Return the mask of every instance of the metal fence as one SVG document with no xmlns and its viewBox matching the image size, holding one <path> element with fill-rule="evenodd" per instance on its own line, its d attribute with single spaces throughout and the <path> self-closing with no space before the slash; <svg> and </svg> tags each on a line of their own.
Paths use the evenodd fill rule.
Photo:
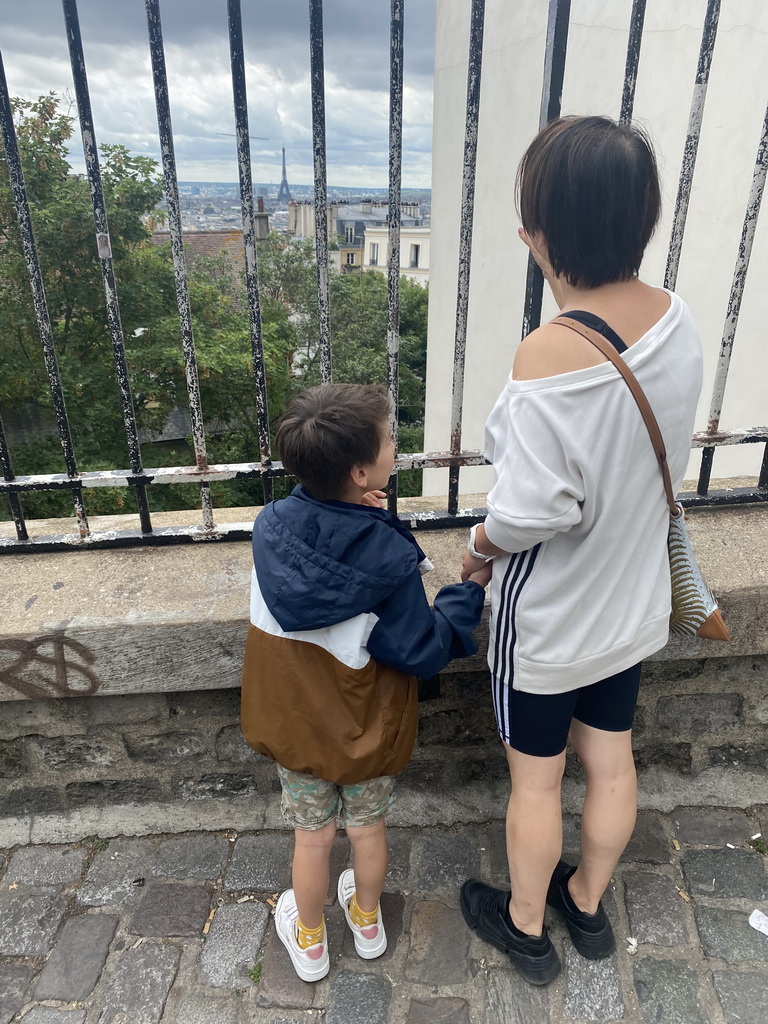
<svg viewBox="0 0 768 1024">
<path fill-rule="evenodd" d="M 227 0 L 228 21 L 250 331 L 261 459 L 258 463 L 213 465 L 208 462 L 189 300 L 159 0 L 145 0 L 146 13 L 195 459 L 195 465 L 150 470 L 143 465 L 130 383 L 76 0 L 62 0 L 94 219 L 95 240 L 104 286 L 106 307 L 131 468 L 80 473 L 71 435 L 16 137 L 4 68 L 0 57 L 0 124 L 66 473 L 16 477 L 4 429 L 0 421 L 0 492 L 10 505 L 17 537 L 0 538 L 0 552 L 249 538 L 250 523 L 215 524 L 210 492 L 210 482 L 246 478 L 262 480 L 266 501 L 271 499 L 273 478 L 285 475 L 281 464 L 271 458 L 249 143 L 244 49 L 240 0 Z M 686 505 L 754 502 L 768 499 L 768 428 L 720 431 L 720 415 L 743 291 L 768 165 L 768 109 L 759 142 L 725 323 L 707 430 L 693 436 L 692 446 L 703 450 L 697 492 L 680 496 Z M 485 0 L 471 0 L 471 11 L 461 208 L 450 444 L 446 451 L 397 455 L 397 469 L 450 467 L 448 509 L 407 515 L 412 529 L 448 527 L 480 521 L 484 510 L 459 510 L 459 468 L 485 464 L 482 453 L 461 448 L 462 411 L 478 128 L 479 124 Z M 390 0 L 389 228 L 387 382 L 396 410 L 398 394 L 400 297 L 399 293 L 404 23 L 406 0 Z M 317 297 L 322 380 L 332 380 L 329 277 L 322 0 L 308 0 L 316 227 Z M 665 276 L 665 287 L 675 287 L 720 10 L 720 0 L 708 0 Z M 570 0 L 549 0 L 540 125 L 559 115 L 569 33 Z M 71 492 L 77 532 L 58 536 L 29 536 L 23 510 L 24 492 L 61 489 Z M 757 487 L 718 492 L 709 488 L 714 449 L 720 446 L 750 443 L 764 445 Z M 179 483 L 198 484 L 203 518 L 198 526 L 152 528 L 147 488 Z M 129 487 L 135 495 L 141 529 L 92 532 L 87 519 L 87 493 L 92 487 Z M 646 0 L 632 0 L 620 119 L 631 119 L 641 50 Z M 539 324 L 543 286 L 542 274 L 531 259 L 528 266 L 523 323 L 524 335 Z M 397 513 L 397 474 L 391 480 L 389 508 Z M 397 435 L 396 413 L 391 428 Z"/>
</svg>

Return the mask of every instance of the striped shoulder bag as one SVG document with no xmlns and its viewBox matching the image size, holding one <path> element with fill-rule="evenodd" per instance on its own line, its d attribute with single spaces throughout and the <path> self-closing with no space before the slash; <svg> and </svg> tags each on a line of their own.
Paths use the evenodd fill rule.
<svg viewBox="0 0 768 1024">
<path fill-rule="evenodd" d="M 670 516 L 668 543 L 672 590 L 672 608 L 670 620 L 670 633 L 723 641 L 729 641 L 730 637 L 717 603 L 706 583 L 698 566 L 687 532 L 683 507 L 676 501 L 672 486 L 663 439 L 654 414 L 644 392 L 634 375 L 609 341 L 596 331 L 567 316 L 560 316 L 551 321 L 576 331 L 610 360 L 625 380 L 642 414 L 661 469 Z"/>
</svg>

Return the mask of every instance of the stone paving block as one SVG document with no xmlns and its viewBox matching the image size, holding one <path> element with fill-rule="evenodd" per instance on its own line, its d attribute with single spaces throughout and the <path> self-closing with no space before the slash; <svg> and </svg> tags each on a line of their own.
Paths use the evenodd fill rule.
<svg viewBox="0 0 768 1024">
<path fill-rule="evenodd" d="M 695 907 L 695 915 L 698 931 L 706 957 L 718 957 L 733 963 L 748 960 L 768 962 L 768 938 L 750 926 L 748 922 L 748 912 L 708 907 Z"/>
<path fill-rule="evenodd" d="M 79 771 L 86 767 L 106 768 L 119 762 L 126 754 L 119 736 L 91 734 L 89 735 L 48 737 L 42 736 L 29 737 L 33 747 L 37 748 L 45 770 L 50 772 L 65 771 Z"/>
<path fill-rule="evenodd" d="M 69 807 L 91 806 L 102 807 L 106 805 L 146 803 L 162 799 L 163 791 L 160 782 L 156 779 L 130 779 L 126 780 L 104 780 L 73 782 L 64 787 Z"/>
<path fill-rule="evenodd" d="M 118 923 L 118 918 L 102 914 L 85 914 L 66 921 L 57 942 L 38 979 L 34 992 L 35 1000 L 57 1000 L 65 1002 L 79 1001 L 88 997 L 96 984 L 106 961 L 110 945 Z"/>
<path fill-rule="evenodd" d="M 434 834 L 426 835 L 421 839 L 419 868 L 416 885 L 420 891 L 436 891 L 453 890 L 457 894 L 463 882 L 470 878 L 476 878 L 480 871 L 480 857 L 478 835 L 475 829 L 465 829 L 457 834 Z"/>
<path fill-rule="evenodd" d="M 204 738 L 198 734 L 186 732 L 170 732 L 160 734 L 150 735 L 138 734 L 134 736 L 125 733 L 124 740 L 128 754 L 131 759 L 151 764 L 168 764 L 208 754 L 207 744 Z"/>
<path fill-rule="evenodd" d="M 239 725 L 231 725 L 221 729 L 216 737 L 215 746 L 216 759 L 220 762 L 245 765 L 260 763 L 268 760 L 255 751 L 245 740 Z"/>
<path fill-rule="evenodd" d="M 29 967 L 15 964 L 0 964 L 0 1024 L 8 1024 L 20 1009 L 23 1003 L 26 990 L 29 986 L 33 972 Z"/>
<path fill-rule="evenodd" d="M 326 897 L 326 906 L 332 905 L 337 899 L 338 878 L 350 863 L 350 843 L 345 834 L 338 834 L 334 840 L 331 850 L 329 866 L 329 884 Z"/>
<path fill-rule="evenodd" d="M 66 885 L 80 878 L 87 856 L 87 850 L 68 846 L 32 846 L 22 847 L 12 854 L 5 882 L 9 885 L 15 883 L 22 887 L 30 887 L 50 889 Z"/>
<path fill-rule="evenodd" d="M 382 918 L 387 938 L 387 950 L 376 962 L 385 961 L 392 958 L 397 951 L 400 938 L 403 933 L 403 919 L 405 904 L 404 896 L 398 893 L 392 893 L 384 892 L 381 898 L 381 906 Z M 357 956 L 354 945 L 354 937 L 345 920 L 344 928 L 343 949 L 343 956 L 353 958 Z"/>
<path fill-rule="evenodd" d="M 634 964 L 634 983 L 643 1021 L 647 1024 L 712 1024 L 709 1015 L 700 1008 L 698 996 L 701 978 L 683 961 L 664 961 L 647 957 Z"/>
<path fill-rule="evenodd" d="M 152 875 L 178 879 L 194 879 L 213 880 L 219 878 L 223 871 L 229 854 L 230 843 L 226 838 L 217 836 L 193 835 L 165 841 L 159 847 L 152 871 Z"/>
<path fill-rule="evenodd" d="M 624 1017 L 625 1008 L 621 992 L 621 982 L 616 954 L 602 960 L 587 960 L 579 954 L 567 943 L 563 949 L 566 986 L 565 995 L 565 1018 L 602 1022 L 617 1020 Z"/>
<path fill-rule="evenodd" d="M 253 966 L 265 933 L 269 916 L 269 906 L 254 901 L 242 904 L 231 904 L 220 907 L 217 911 L 201 953 L 199 969 L 202 980 L 215 987 L 244 987 L 251 984 L 247 972 Z"/>
<path fill-rule="evenodd" d="M 576 863 L 580 846 L 580 815 L 563 814 L 563 851 L 566 856 L 566 860 L 570 862 Z"/>
<path fill-rule="evenodd" d="M 198 718 L 205 721 L 212 717 L 230 718 L 234 721 L 238 721 L 240 706 L 240 692 L 239 687 L 233 687 L 203 691 L 183 691 L 166 695 L 166 699 L 170 717 L 191 718 Z"/>
<path fill-rule="evenodd" d="M 341 970 L 332 983 L 330 1000 L 324 1024 L 387 1024 L 389 1004 L 391 999 L 391 982 L 384 976 L 359 973 L 348 970 Z"/>
<path fill-rule="evenodd" d="M 145 877 L 154 859 L 157 843 L 155 839 L 140 838 L 136 839 L 112 839 L 105 850 L 98 851 L 77 894 L 77 898 L 80 903 L 93 906 L 118 904 L 139 903 L 143 891 L 141 887 L 133 885 L 135 879 Z"/>
<path fill-rule="evenodd" d="M 34 814 L 63 810 L 65 802 L 59 789 L 52 787 L 22 787 L 9 790 L 0 797 L 0 817 Z"/>
<path fill-rule="evenodd" d="M 121 1024 L 127 1019 L 132 1024 L 157 1024 L 161 1017 L 169 991 L 177 973 L 181 954 L 178 948 L 161 943 L 146 942 L 135 948 L 128 948 L 111 960 L 112 970 L 107 982 L 104 997 L 104 1009 L 98 1019 L 99 1024 Z"/>
<path fill-rule="evenodd" d="M 202 800 L 214 798 L 221 799 L 241 798 L 255 795 L 259 789 L 257 781 L 252 772 L 232 773 L 219 772 L 206 774 L 198 778 L 177 778 L 172 781 L 171 786 L 173 796 L 183 801 Z"/>
<path fill-rule="evenodd" d="M 293 846 L 293 837 L 288 835 L 261 834 L 256 836 L 247 836 L 237 840 L 230 865 L 225 876 L 224 885 L 229 890 L 249 889 L 272 892 L 284 889 L 290 885 L 290 874 Z"/>
<path fill-rule="evenodd" d="M 422 901 L 415 904 L 410 923 L 410 945 L 404 973 L 409 980 L 431 985 L 455 985 L 469 981 L 473 975 L 468 957 L 470 938 L 470 931 L 465 925 L 460 911 L 449 908 L 442 903 L 431 901 Z"/>
<path fill-rule="evenodd" d="M 199 886 L 154 883 L 143 890 L 143 896 L 127 930 L 131 934 L 161 937 L 196 937 L 201 935 L 210 909 L 211 898 L 208 890 Z"/>
<path fill-rule="evenodd" d="M 635 861 L 646 863 L 671 863 L 673 855 L 673 848 L 665 832 L 662 818 L 657 812 L 649 811 L 640 811 L 637 818 L 637 822 L 631 838 L 622 856 L 623 863 Z"/>
<path fill-rule="evenodd" d="M 21 1024 L 85 1024 L 86 1018 L 86 1010 L 76 1009 L 62 1009 L 44 1006 L 39 1006 L 34 1008 L 22 1018 Z"/>
<path fill-rule="evenodd" d="M 727 1024 L 765 1024 L 768 1014 L 766 1002 L 768 998 L 768 971 L 757 973 L 738 973 L 730 971 L 715 971 L 713 975 L 714 986 L 725 1016 Z"/>
<path fill-rule="evenodd" d="M 515 970 L 491 970 L 487 977 L 484 1024 L 550 1024 L 550 993 L 548 988 L 530 985 L 523 980 Z"/>
<path fill-rule="evenodd" d="M 688 807 L 677 807 L 670 817 L 676 834 L 680 842 L 686 845 L 700 845 L 723 846 L 729 842 L 735 845 L 739 845 L 752 834 L 746 814 L 742 811 L 735 809 Z"/>
<path fill-rule="evenodd" d="M 239 997 L 233 994 L 227 998 L 216 998 L 193 995 L 172 1003 L 173 996 L 171 993 L 161 1024 L 237 1024 L 240 1006 L 242 1001 Z"/>
<path fill-rule="evenodd" d="M 463 999 L 451 997 L 440 997 L 432 999 L 415 999 L 411 997 L 406 1024 L 471 1024 L 469 1013 L 469 1004 Z"/>
<path fill-rule="evenodd" d="M 657 945 L 674 947 L 687 941 L 684 905 L 673 882 L 665 876 L 649 872 L 632 872 L 624 875 L 625 896 L 630 922 L 630 933 L 639 944 L 652 943 Z"/>
<path fill-rule="evenodd" d="M 481 876 L 484 881 L 503 889 L 509 889 L 509 871 L 506 848 L 506 836 L 503 822 L 493 823 L 481 842 Z"/>
<path fill-rule="evenodd" d="M 20 741 L 15 740 L 11 742 L 0 742 L 0 779 L 14 779 L 22 777 L 27 771 L 28 758 L 24 744 Z"/>
<path fill-rule="evenodd" d="M 388 831 L 389 863 L 384 887 L 399 890 L 408 887 L 410 876 L 410 862 L 412 846 L 412 838 L 410 832 L 394 829 Z"/>
<path fill-rule="evenodd" d="M 53 944 L 54 938 L 66 911 L 66 901 L 58 895 L 34 895 L 20 896 L 15 892 L 0 894 L 0 956 L 33 956 L 48 953 Z"/>
<path fill-rule="evenodd" d="M 270 932 L 263 958 L 261 976 L 256 997 L 256 1005 L 264 1007 L 307 1009 L 313 1004 L 315 986 L 298 978 L 287 951 L 273 928 Z"/>
<path fill-rule="evenodd" d="M 162 721 L 167 719 L 168 711 L 164 695 L 143 693 L 135 695 L 131 694 L 106 696 L 99 696 L 95 698 L 79 698 L 78 703 L 85 702 L 89 722 L 98 725 L 128 725 L 132 726 L 149 721 Z"/>
<path fill-rule="evenodd" d="M 741 898 L 760 902 L 768 897 L 768 878 L 764 866 L 764 858 L 756 852 L 738 849 L 688 850 L 683 859 L 683 868 L 688 892 L 692 895 L 700 894 L 720 898 Z"/>
<path fill-rule="evenodd" d="M 685 722 L 687 732 L 696 735 L 711 733 L 718 735 L 725 730 L 732 729 L 741 725 L 744 699 L 741 695 L 730 693 L 708 694 L 690 694 L 659 697 L 655 718 L 655 725 L 658 733 L 677 735 L 680 730 L 680 723 Z"/>
</svg>

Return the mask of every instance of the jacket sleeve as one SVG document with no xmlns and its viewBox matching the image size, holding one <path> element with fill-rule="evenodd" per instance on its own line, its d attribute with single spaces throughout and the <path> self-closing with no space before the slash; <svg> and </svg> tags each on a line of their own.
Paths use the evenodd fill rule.
<svg viewBox="0 0 768 1024">
<path fill-rule="evenodd" d="M 444 586 L 436 595 L 433 608 L 428 604 L 419 572 L 415 572 L 408 577 L 403 585 L 382 603 L 376 611 L 379 618 L 368 639 L 367 647 L 371 656 L 377 661 L 411 675 L 428 678 L 436 674 L 455 658 L 467 656 L 476 652 L 477 646 L 471 634 L 480 621 L 485 594 L 484 589 L 472 581 Z"/>
</svg>

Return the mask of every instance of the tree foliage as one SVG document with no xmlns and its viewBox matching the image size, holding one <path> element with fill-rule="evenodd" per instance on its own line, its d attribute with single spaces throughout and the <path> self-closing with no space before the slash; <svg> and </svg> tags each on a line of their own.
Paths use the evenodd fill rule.
<svg viewBox="0 0 768 1024">
<path fill-rule="evenodd" d="M 17 135 L 59 368 L 80 471 L 130 467 L 95 237 L 88 183 L 72 173 L 66 155 L 74 124 L 53 94 L 34 101 L 14 100 Z M 188 404 L 171 247 L 153 245 L 147 222 L 155 222 L 162 189 L 156 162 L 119 146 L 101 146 L 101 167 L 127 363 L 138 427 L 148 434 L 141 451 L 145 467 L 191 464 L 193 457 L 190 439 L 159 443 L 155 440 L 172 412 Z M 228 255 L 188 260 L 187 276 L 209 462 L 256 462 L 260 458 L 252 346 L 244 281 Z M 6 164 L 0 159 L 0 402 L 17 474 L 62 472 L 64 468 Z M 274 234 L 259 251 L 259 281 L 270 422 L 272 426 L 293 393 L 320 379 L 314 254 L 312 242 L 288 242 Z M 334 380 L 369 382 L 386 381 L 387 281 L 380 273 L 332 275 L 330 289 Z M 408 436 L 418 438 L 424 403 L 427 291 L 403 278 L 401 282 L 401 422 L 412 425 Z M 66 494 L 38 492 L 23 495 L 24 509 L 29 516 L 66 515 L 72 510 Z M 97 489 L 85 494 L 89 513 L 130 511 L 132 498 L 128 489 Z M 194 507 L 199 499 L 195 487 L 149 488 L 153 508 Z M 216 504 L 250 504 L 261 500 L 260 484 L 246 481 L 214 487 Z M 32 422 L 25 444 L 18 441 L 19 424 Z"/>
</svg>

